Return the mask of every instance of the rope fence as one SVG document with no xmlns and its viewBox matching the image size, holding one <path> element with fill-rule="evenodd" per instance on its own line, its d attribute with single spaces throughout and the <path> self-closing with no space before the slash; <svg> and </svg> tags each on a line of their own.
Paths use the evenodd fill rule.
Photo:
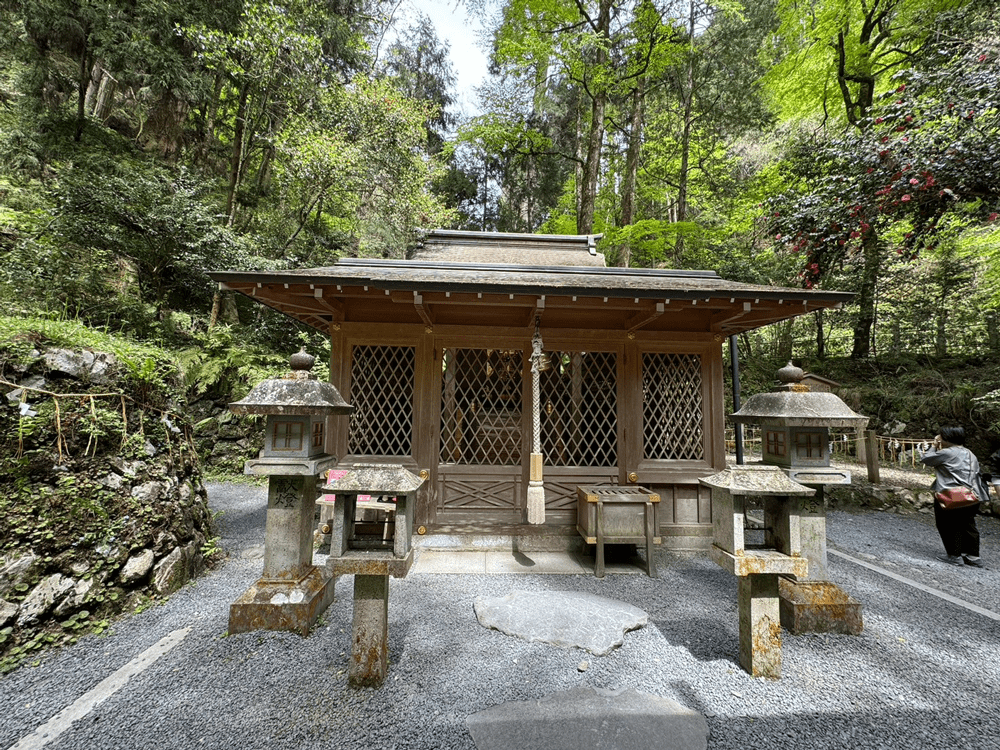
<svg viewBox="0 0 1000 750">
<path fill-rule="evenodd" d="M 916 439 L 876 435 L 878 464 L 887 468 L 900 468 L 910 470 L 933 472 L 919 461 L 921 452 L 929 449 L 932 444 L 932 438 Z M 863 443 L 864 435 L 856 431 L 837 431 L 831 430 L 829 448 L 832 460 L 861 461 L 865 455 L 863 446 L 859 451 L 859 443 Z M 760 459 L 762 454 L 760 427 L 743 426 L 743 444 L 744 456 L 748 459 Z M 725 430 L 725 440 L 727 455 L 735 455 L 735 428 L 728 426 Z"/>
</svg>

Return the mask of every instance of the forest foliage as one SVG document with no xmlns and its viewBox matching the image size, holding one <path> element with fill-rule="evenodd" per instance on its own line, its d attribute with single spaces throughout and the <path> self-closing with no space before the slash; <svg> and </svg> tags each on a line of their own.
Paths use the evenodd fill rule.
<svg viewBox="0 0 1000 750">
<path fill-rule="evenodd" d="M 221 0 L 215 3 L 102 0 L 1 0 L 0 10 L 0 301 L 7 313 L 77 320 L 183 351 L 192 368 L 212 373 L 228 367 L 206 355 L 221 323 L 243 325 L 232 345 L 287 350 L 287 340 L 311 335 L 259 306 L 219 296 L 205 271 L 323 266 L 345 256 L 406 257 L 423 231 L 437 227 L 526 232 L 602 234 L 601 248 L 611 263 L 624 266 L 708 268 L 737 281 L 856 291 L 854 305 L 742 337 L 743 356 L 986 358 L 1000 349 L 1000 130 L 1000 20 L 991 0 L 466 0 L 483 24 L 491 74 L 478 90 L 478 112 L 459 111 L 454 61 L 427 16 L 406 20 L 388 0 Z"/>
</svg>

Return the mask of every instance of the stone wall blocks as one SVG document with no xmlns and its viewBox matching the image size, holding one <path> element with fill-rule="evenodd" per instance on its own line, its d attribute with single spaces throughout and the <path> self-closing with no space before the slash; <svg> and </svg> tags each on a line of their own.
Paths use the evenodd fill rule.
<svg viewBox="0 0 1000 750">
<path fill-rule="evenodd" d="M 155 558 L 153 550 L 149 549 L 145 549 L 129 558 L 122 569 L 119 575 L 119 580 L 126 585 L 130 585 L 142 580 L 146 577 L 153 566 Z"/>
<path fill-rule="evenodd" d="M 176 535 L 168 531 L 161 531 L 156 534 L 155 542 L 152 548 L 157 556 L 161 557 L 178 546 L 178 539 Z"/>
<path fill-rule="evenodd" d="M 17 622 L 18 626 L 30 625 L 38 621 L 52 609 L 53 605 L 75 586 L 76 581 L 56 573 L 45 578 L 31 591 L 21 604 Z"/>
<path fill-rule="evenodd" d="M 60 618 L 79 608 L 87 601 L 90 594 L 96 584 L 93 579 L 84 579 L 77 581 L 71 593 L 55 608 L 53 613 L 55 617 Z"/>
<path fill-rule="evenodd" d="M 111 490 L 116 491 L 120 489 L 124 486 L 125 482 L 121 475 L 114 472 L 109 472 L 106 476 L 98 480 L 101 485 Z"/>
<path fill-rule="evenodd" d="M 30 551 L 28 553 L 17 557 L 0 557 L 0 597 L 4 596 L 18 585 L 27 581 L 35 575 L 39 566 L 39 557 Z"/>
<path fill-rule="evenodd" d="M 172 552 L 157 563 L 153 573 L 153 586 L 156 592 L 162 596 L 168 595 L 179 589 L 186 581 L 188 577 L 188 568 L 184 548 L 176 547 Z"/>
<path fill-rule="evenodd" d="M 109 459 L 109 463 L 116 473 L 126 478 L 135 478 L 136 474 L 134 462 L 127 462 L 118 456 L 114 456 Z"/>
<path fill-rule="evenodd" d="M 131 491 L 131 496 L 139 502 L 146 505 L 151 504 L 159 500 L 165 491 L 164 483 L 157 481 L 150 481 L 133 487 Z"/>
<path fill-rule="evenodd" d="M 49 371 L 84 381 L 89 381 L 92 366 L 95 360 L 93 353 L 85 351 L 79 353 L 66 349 L 49 349 L 44 356 L 44 362 Z"/>
<path fill-rule="evenodd" d="M 0 629 L 15 621 L 19 608 L 17 604 L 8 601 L 4 599 L 0 598 Z"/>
<path fill-rule="evenodd" d="M 195 540 L 184 546 L 187 574 L 189 578 L 195 578 L 205 569 L 205 562 L 204 557 L 201 551 L 204 542 Z"/>
</svg>

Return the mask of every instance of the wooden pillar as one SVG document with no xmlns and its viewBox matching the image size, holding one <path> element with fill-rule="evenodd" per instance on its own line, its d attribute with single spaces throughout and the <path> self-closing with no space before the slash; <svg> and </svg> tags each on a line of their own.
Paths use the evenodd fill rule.
<svg viewBox="0 0 1000 750">
<path fill-rule="evenodd" d="M 878 458 L 878 444 L 875 430 L 865 430 L 866 454 L 866 459 L 869 481 L 873 484 L 880 484 L 880 478 Z"/>
</svg>

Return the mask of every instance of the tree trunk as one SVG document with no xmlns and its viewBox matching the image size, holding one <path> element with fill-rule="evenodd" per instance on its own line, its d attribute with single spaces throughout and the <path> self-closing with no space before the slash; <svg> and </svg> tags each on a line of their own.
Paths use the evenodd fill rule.
<svg viewBox="0 0 1000 750">
<path fill-rule="evenodd" d="M 816 335 L 817 358 L 821 360 L 825 358 L 824 316 L 824 310 L 820 309 L 815 312 Z"/>
<path fill-rule="evenodd" d="M 574 185 L 574 204 L 576 217 L 579 217 L 581 212 L 584 176 L 584 160 L 583 143 L 582 120 L 582 95 L 578 93 L 576 113 L 575 148 Z"/>
<path fill-rule="evenodd" d="M 246 123 L 247 106 L 249 95 L 249 83 L 243 83 L 240 87 L 237 111 L 235 121 L 229 182 L 227 198 L 227 226 L 232 226 L 235 219 L 235 200 L 243 159 L 243 142 Z"/>
<path fill-rule="evenodd" d="M 998 326 L 998 316 L 996 311 L 990 310 L 985 313 L 985 318 L 986 322 L 988 346 L 990 351 L 995 354 L 1000 353 L 1000 326 Z"/>
<path fill-rule="evenodd" d="M 86 96 L 90 80 L 90 73 L 93 63 L 88 42 L 89 29 L 84 28 L 84 49 L 81 54 L 78 70 L 77 120 L 74 140 L 80 143 L 86 120 Z"/>
<path fill-rule="evenodd" d="M 217 287 L 213 294 L 213 301 L 208 324 L 208 329 L 211 330 L 215 327 L 218 321 L 222 303 L 222 292 Z"/>
<path fill-rule="evenodd" d="M 940 358 L 947 356 L 948 351 L 946 330 L 947 326 L 948 310 L 942 307 L 937 315 L 936 326 L 935 355 Z"/>
<path fill-rule="evenodd" d="M 696 25 L 695 0 L 689 0 L 689 26 L 688 30 L 689 44 L 685 89 L 683 96 L 683 126 L 681 142 L 681 163 L 678 184 L 676 223 L 686 222 L 690 159 L 692 121 L 694 90 L 695 43 Z M 684 249 L 684 235 L 678 232 L 674 252 L 676 267 L 681 265 Z"/>
<path fill-rule="evenodd" d="M 94 104 L 104 73 L 102 61 L 96 60 L 91 67 L 90 75 L 85 96 L 85 111 L 92 112 L 94 108 Z"/>
<path fill-rule="evenodd" d="M 95 119 L 102 123 L 106 121 L 110 114 L 113 106 L 117 89 L 117 82 L 105 69 L 93 104 L 92 113 Z"/>
<path fill-rule="evenodd" d="M 628 147 L 626 156 L 625 173 L 623 179 L 621 201 L 621 226 L 627 226 L 633 224 L 635 217 L 635 197 L 640 148 L 642 141 L 642 133 L 644 117 L 644 105 L 645 77 L 640 77 L 636 87 L 633 91 Z M 629 267 L 631 263 L 631 245 L 623 242 L 620 247 L 619 262 L 622 267 Z"/>
<path fill-rule="evenodd" d="M 611 43 L 610 34 L 612 0 L 600 0 L 598 15 L 594 31 L 599 38 L 599 42 L 595 55 L 594 67 L 598 74 L 592 81 L 592 91 L 591 120 L 584 169 L 584 177 L 577 223 L 578 234 L 592 234 L 601 162 L 601 155 L 605 126 L 605 112 L 608 95 L 607 84 L 602 80 L 609 71 L 604 70 L 608 64 L 608 49 Z"/>
<path fill-rule="evenodd" d="M 600 169 L 601 150 L 604 132 L 604 116 L 606 101 L 606 94 L 597 92 L 592 101 L 590 130 L 587 143 L 587 153 L 585 158 L 583 180 L 580 199 L 580 210 L 578 215 L 577 228 L 578 234 L 592 234 L 598 181 Z"/>
<path fill-rule="evenodd" d="M 219 105 L 225 80 L 222 74 L 218 73 L 216 76 L 212 99 L 209 104 L 206 120 L 205 138 L 207 143 L 212 141 L 215 136 L 215 130 L 218 113 Z"/>
<path fill-rule="evenodd" d="M 867 358 L 871 351 L 871 341 L 872 331 L 875 320 L 875 289 L 880 269 L 880 241 L 874 230 L 869 230 L 863 235 L 862 246 L 864 262 L 860 287 L 857 300 L 859 310 L 854 329 L 853 345 L 851 359 Z"/>
</svg>

